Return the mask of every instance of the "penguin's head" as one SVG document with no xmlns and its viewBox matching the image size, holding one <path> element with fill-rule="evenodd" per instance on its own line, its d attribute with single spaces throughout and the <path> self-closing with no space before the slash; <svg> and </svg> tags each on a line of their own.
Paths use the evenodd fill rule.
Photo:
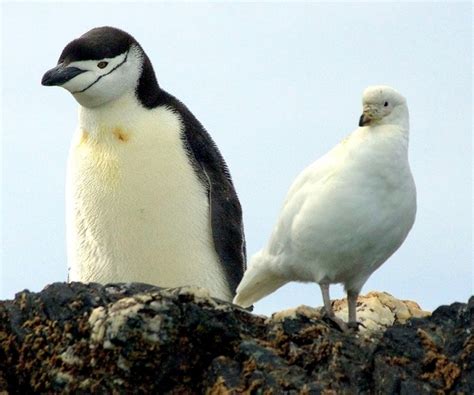
<svg viewBox="0 0 474 395">
<path fill-rule="evenodd" d="M 363 94 L 363 113 L 359 120 L 359 126 L 373 126 L 383 124 L 404 124 L 408 122 L 408 111 L 405 98 L 398 92 L 394 89 L 388 86 L 382 85 L 368 87 Z"/>
<path fill-rule="evenodd" d="M 45 73 L 42 79 L 42 85 L 49 86 L 60 86 L 68 90 L 82 106 L 91 108 L 100 106 L 115 100 L 127 93 L 136 91 L 145 67 L 149 69 L 154 79 L 152 67 L 145 53 L 135 39 L 129 34 L 119 29 L 110 27 L 99 27 L 91 30 L 80 37 L 70 42 L 63 50 L 55 67 Z"/>
</svg>

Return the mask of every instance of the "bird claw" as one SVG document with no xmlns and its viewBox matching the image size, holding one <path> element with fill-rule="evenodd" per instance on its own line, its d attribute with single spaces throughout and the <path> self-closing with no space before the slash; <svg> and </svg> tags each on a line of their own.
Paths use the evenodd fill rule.
<svg viewBox="0 0 474 395">
<path fill-rule="evenodd" d="M 351 322 L 347 323 L 348 328 L 352 331 L 354 332 L 358 332 L 360 328 L 361 327 L 366 328 L 366 327 L 362 322 L 356 321 L 355 322 Z"/>
<path fill-rule="evenodd" d="M 360 322 L 356 321 L 357 322 L 346 322 L 339 318 L 334 315 L 327 314 L 327 312 L 325 312 L 322 317 L 323 321 L 329 322 L 330 325 L 344 333 L 354 333 L 359 331 L 359 327 L 361 326 L 365 328 L 366 328 L 364 324 Z"/>
<path fill-rule="evenodd" d="M 323 320 L 327 322 L 333 327 L 341 331 L 342 332 L 346 333 L 350 331 L 348 324 L 341 319 L 335 316 L 336 315 L 331 315 L 326 312 L 325 312 L 322 317 Z"/>
</svg>

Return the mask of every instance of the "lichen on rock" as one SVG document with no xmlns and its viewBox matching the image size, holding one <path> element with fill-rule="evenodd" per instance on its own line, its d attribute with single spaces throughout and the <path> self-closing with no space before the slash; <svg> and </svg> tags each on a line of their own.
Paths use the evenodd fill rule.
<svg viewBox="0 0 474 395">
<path fill-rule="evenodd" d="M 385 293 L 372 293 L 359 300 L 359 317 L 363 317 L 367 330 L 354 335 L 342 332 L 317 309 L 303 306 L 266 317 L 252 314 L 233 305 L 210 297 L 206 290 L 194 288 L 163 289 L 143 284 L 106 284 L 54 283 L 39 293 L 21 292 L 11 301 L 0 302 L 0 393 L 11 394 L 42 393 L 137 393 L 202 394 L 279 393 L 296 394 L 342 393 L 474 393 L 474 297 L 467 303 L 457 303 L 439 308 L 430 315 L 418 308 L 414 302 L 400 301 Z M 335 310 L 345 315 L 344 302 L 335 301 Z"/>
</svg>

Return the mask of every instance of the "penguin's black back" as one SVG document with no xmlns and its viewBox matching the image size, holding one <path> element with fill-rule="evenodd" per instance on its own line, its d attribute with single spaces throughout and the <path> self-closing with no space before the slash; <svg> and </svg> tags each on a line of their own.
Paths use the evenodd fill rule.
<svg viewBox="0 0 474 395">
<path fill-rule="evenodd" d="M 156 106 L 165 106 L 178 114 L 184 125 L 182 139 L 197 176 L 207 189 L 211 215 L 211 223 L 214 245 L 224 271 L 231 290 L 234 295 L 236 289 L 242 278 L 246 267 L 246 250 L 241 206 L 226 164 L 219 150 L 209 134 L 201 124 L 185 105 L 173 96 L 162 90 Z"/>
</svg>

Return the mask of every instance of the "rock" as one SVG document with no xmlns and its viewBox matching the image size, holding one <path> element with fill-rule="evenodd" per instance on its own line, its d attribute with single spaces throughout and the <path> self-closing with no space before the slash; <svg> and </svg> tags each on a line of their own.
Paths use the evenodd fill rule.
<svg viewBox="0 0 474 395">
<path fill-rule="evenodd" d="M 428 317 L 431 313 L 421 309 L 417 303 L 412 301 L 400 300 L 385 292 L 371 292 L 366 295 L 359 296 L 357 306 L 357 319 L 361 322 L 360 333 L 369 332 L 369 335 L 375 332 L 380 332 L 397 323 L 404 323 L 410 318 Z M 279 321 L 286 318 L 294 318 L 303 315 L 309 318 L 321 319 L 323 310 L 321 308 L 312 308 L 304 305 L 296 308 L 282 311 L 272 315 L 272 319 Z M 348 314 L 348 310 L 347 299 L 333 300 L 333 308 L 337 317 L 347 322 Z"/>
<path fill-rule="evenodd" d="M 474 297 L 468 302 L 439 307 L 430 317 L 415 304 L 398 300 L 385 293 L 372 293 L 359 300 L 359 309 L 367 311 L 364 323 L 371 322 L 369 330 L 356 334 L 341 333 L 330 321 L 325 321 L 318 310 L 304 306 L 267 317 L 254 315 L 233 305 L 210 298 L 206 291 L 192 288 L 162 289 L 142 284 L 73 284 L 54 283 L 39 293 L 21 292 L 11 301 L 0 302 L 0 394 L 60 393 L 99 394 L 159 393 L 180 394 L 227 394 L 252 393 L 295 394 L 378 393 L 389 394 L 474 393 Z M 334 306 L 344 315 L 344 303 L 336 301 Z"/>
<path fill-rule="evenodd" d="M 404 324 L 408 319 L 413 318 L 427 317 L 432 313 L 423 311 L 418 304 L 412 301 L 400 300 L 385 292 L 371 292 L 364 296 L 359 296 L 357 304 L 357 319 L 363 324 L 360 329 L 362 332 L 367 331 L 373 332 L 386 329 L 397 323 Z M 347 299 L 333 301 L 336 316 L 347 321 L 348 313 Z"/>
</svg>

